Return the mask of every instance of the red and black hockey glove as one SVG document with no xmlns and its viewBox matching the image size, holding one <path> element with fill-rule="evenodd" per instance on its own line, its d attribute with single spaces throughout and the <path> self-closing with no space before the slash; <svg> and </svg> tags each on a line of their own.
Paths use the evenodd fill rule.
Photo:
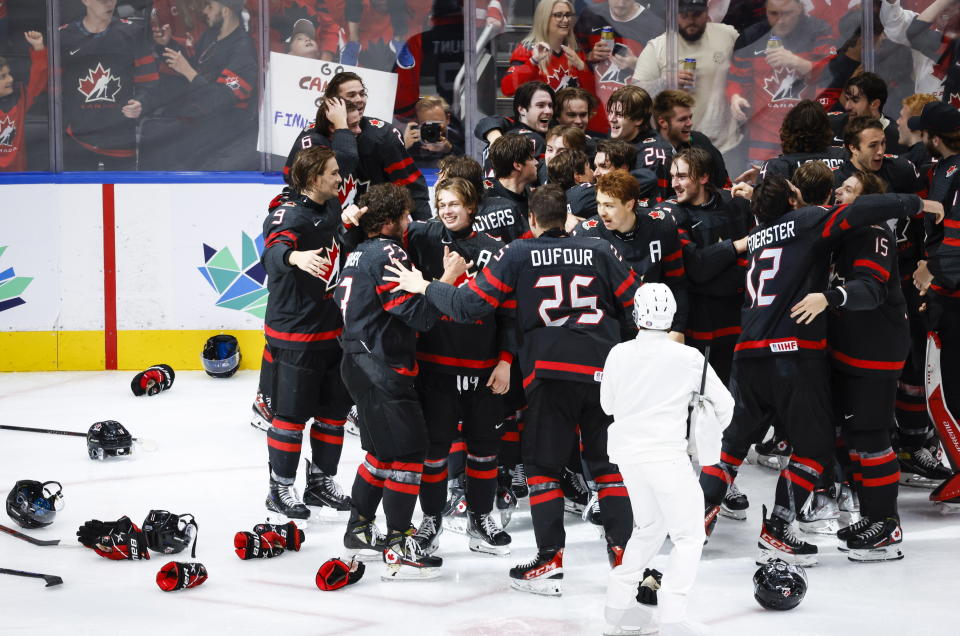
<svg viewBox="0 0 960 636">
<path fill-rule="evenodd" d="M 77 532 L 79 541 L 84 545 L 94 550 L 100 556 L 113 560 L 137 560 L 150 558 L 144 533 L 125 515 L 115 522 L 103 522 L 96 520 L 86 522 Z"/>
<path fill-rule="evenodd" d="M 171 591 L 196 587 L 207 581 L 208 574 L 204 565 L 200 563 L 171 561 L 164 565 L 157 574 L 156 581 L 159 587 L 164 591 Z"/>
<path fill-rule="evenodd" d="M 316 583 L 319 589 L 329 591 L 335 590 L 357 582 L 362 578 L 365 568 L 364 564 L 354 558 L 349 564 L 338 558 L 332 558 L 321 565 L 316 576 Z"/>
<path fill-rule="evenodd" d="M 257 534 L 249 532 L 237 532 L 234 541 L 235 553 L 243 560 L 258 558 L 272 558 L 284 552 L 284 539 L 275 532 L 268 532 L 261 534 Z"/>
<path fill-rule="evenodd" d="M 94 547 L 104 535 L 108 534 L 115 529 L 117 522 L 105 522 L 96 519 L 85 522 L 78 530 L 76 534 L 79 542 L 86 547 L 93 549 Z"/>
<path fill-rule="evenodd" d="M 278 534 L 283 540 L 282 547 L 287 550 L 299 551 L 304 540 L 305 536 L 303 531 L 299 529 L 293 521 L 281 525 L 264 523 L 254 526 L 253 533 L 259 535 L 271 532 Z"/>
<path fill-rule="evenodd" d="M 638 589 L 637 601 L 642 604 L 655 606 L 658 604 L 657 597 L 657 590 L 660 588 L 663 574 L 655 569 L 648 568 L 644 570 L 642 579 Z"/>
<path fill-rule="evenodd" d="M 175 374 L 173 370 L 169 365 L 163 364 L 158 364 L 151 367 L 142 372 L 136 374 L 131 382 L 131 389 L 135 396 L 140 396 L 145 395 L 151 396 L 168 389 L 172 386 L 175 378 Z"/>
</svg>

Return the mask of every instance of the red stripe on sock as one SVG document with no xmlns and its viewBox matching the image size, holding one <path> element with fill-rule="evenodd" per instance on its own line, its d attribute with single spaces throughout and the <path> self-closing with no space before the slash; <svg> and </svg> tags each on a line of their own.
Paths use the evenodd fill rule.
<svg viewBox="0 0 960 636">
<path fill-rule="evenodd" d="M 377 478 L 369 472 L 365 465 L 361 464 L 358 468 L 357 472 L 360 477 L 371 485 L 377 488 L 383 488 L 384 484 L 384 481 Z"/>
<path fill-rule="evenodd" d="M 528 485 L 531 486 L 550 483 L 552 482 L 555 486 L 559 484 L 559 481 L 555 478 L 547 476 L 530 476 L 527 480 Z"/>
<path fill-rule="evenodd" d="M 305 423 L 291 422 L 274 417 L 271 423 L 273 426 L 281 430 L 296 431 L 303 431 L 305 427 Z"/>
<path fill-rule="evenodd" d="M 624 477 L 619 473 L 614 473 L 612 474 L 604 475 L 600 475 L 595 477 L 595 482 L 599 484 L 602 483 L 607 483 L 622 482 Z"/>
<path fill-rule="evenodd" d="M 860 463 L 863 466 L 875 466 L 895 461 L 896 457 L 892 450 L 891 451 L 881 456 L 869 458 L 860 457 Z"/>
<path fill-rule="evenodd" d="M 823 466 L 814 460 L 808 458 L 800 457 L 795 455 L 790 458 L 790 461 L 798 463 L 808 467 L 820 474 L 824 471 Z"/>
<path fill-rule="evenodd" d="M 867 488 L 872 487 L 878 487 L 893 484 L 898 482 L 900 477 L 900 472 L 896 471 L 895 473 L 883 477 L 873 478 L 867 478 L 862 480 L 862 485 Z"/>
<path fill-rule="evenodd" d="M 416 496 L 419 495 L 420 489 L 419 484 L 411 484 L 403 482 L 399 482 L 389 479 L 385 481 L 384 486 L 387 489 Z"/>
<path fill-rule="evenodd" d="M 814 488 L 814 484 L 800 476 L 789 470 L 785 470 L 782 474 L 787 480 L 795 484 L 808 491 L 812 492 Z"/>
<path fill-rule="evenodd" d="M 319 432 L 315 429 L 312 429 L 310 433 L 311 438 L 335 445 L 342 446 L 344 442 L 343 435 L 337 436 Z"/>
<path fill-rule="evenodd" d="M 603 487 L 599 489 L 598 494 L 598 499 L 603 499 L 609 496 L 615 496 L 628 497 L 629 495 L 627 489 L 622 486 L 617 487 Z"/>
<path fill-rule="evenodd" d="M 496 479 L 498 470 L 496 468 L 488 470 L 480 470 L 474 469 L 468 466 L 466 469 L 466 474 L 468 478 L 483 479 Z"/>
<path fill-rule="evenodd" d="M 438 473 L 423 473 L 421 478 L 421 482 L 431 483 L 435 483 L 444 481 L 448 479 L 448 472 L 445 467 L 442 472 Z"/>
<path fill-rule="evenodd" d="M 301 443 L 292 443 L 282 442 L 269 437 L 267 438 L 268 446 L 281 451 L 300 453 L 301 449 Z"/>
<path fill-rule="evenodd" d="M 715 466 L 703 466 L 701 471 L 722 481 L 727 484 L 731 483 L 729 475 L 721 469 Z"/>
<path fill-rule="evenodd" d="M 423 469 L 423 463 L 418 463 L 398 462 L 394 461 L 391 465 L 392 470 L 397 471 L 404 471 L 418 473 L 422 473 Z"/>
<path fill-rule="evenodd" d="M 721 461 L 722 461 L 731 465 L 738 467 L 742 464 L 743 460 L 742 458 L 738 458 L 721 451 Z"/>
<path fill-rule="evenodd" d="M 555 499 L 560 498 L 562 499 L 563 495 L 561 490 L 557 488 L 551 489 L 540 494 L 529 496 L 529 502 L 531 506 L 540 504 Z"/>
</svg>

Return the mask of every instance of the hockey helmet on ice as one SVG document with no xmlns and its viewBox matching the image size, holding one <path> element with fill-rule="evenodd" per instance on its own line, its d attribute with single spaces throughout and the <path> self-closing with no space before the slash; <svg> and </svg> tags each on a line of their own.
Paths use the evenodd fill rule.
<svg viewBox="0 0 960 636">
<path fill-rule="evenodd" d="M 6 503 L 7 514 L 20 526 L 27 529 L 34 529 L 48 526 L 54 521 L 57 510 L 62 509 L 62 486 L 59 482 L 53 481 L 41 482 L 33 480 L 19 480 L 7 496 Z"/>
<path fill-rule="evenodd" d="M 165 554 L 179 553 L 195 540 L 198 529 L 197 522 L 192 514 L 177 515 L 164 510 L 150 510 L 141 527 L 146 538 L 148 549 Z M 195 543 L 192 557 L 195 557 Z"/>
<path fill-rule="evenodd" d="M 776 560 L 760 567 L 754 575 L 754 597 L 761 606 L 767 609 L 780 610 L 789 610 L 795 608 L 804 598 L 808 584 L 805 570 L 800 566 L 788 564 L 781 560 Z"/>
<path fill-rule="evenodd" d="M 93 424 L 88 431 L 87 438 L 88 453 L 91 459 L 103 459 L 108 456 L 125 456 L 131 454 L 133 438 L 124 426 L 116 421 L 109 420 Z"/>
<path fill-rule="evenodd" d="M 234 336 L 226 334 L 219 334 L 208 339 L 204 346 L 201 358 L 204 370 L 212 377 L 225 378 L 231 377 L 238 369 L 242 358 L 238 341 Z"/>
<path fill-rule="evenodd" d="M 672 324 L 677 305 L 673 293 L 667 285 L 660 283 L 644 283 L 635 291 L 633 314 L 635 323 L 638 328 L 654 330 L 669 330 Z"/>
</svg>

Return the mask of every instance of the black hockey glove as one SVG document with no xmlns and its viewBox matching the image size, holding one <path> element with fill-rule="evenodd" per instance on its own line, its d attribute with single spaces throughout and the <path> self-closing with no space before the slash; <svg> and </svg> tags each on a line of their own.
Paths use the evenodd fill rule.
<svg viewBox="0 0 960 636">
<path fill-rule="evenodd" d="M 114 522 L 103 522 L 99 520 L 92 520 L 84 523 L 77 532 L 78 540 L 86 547 L 93 549 L 100 556 L 113 560 L 129 560 L 150 559 L 145 537 L 142 531 L 128 517 L 124 516 Z"/>
<path fill-rule="evenodd" d="M 207 580 L 208 576 L 206 568 L 203 564 L 190 562 L 177 562 L 171 561 L 164 565 L 157 574 L 156 581 L 159 587 L 164 591 L 171 591 L 190 588 L 198 586 Z"/>
<path fill-rule="evenodd" d="M 662 579 L 662 573 L 654 569 L 647 568 L 645 570 L 638 590 L 637 601 L 642 604 L 654 606 L 658 604 L 657 599 L 657 591 L 660 587 Z"/>
<path fill-rule="evenodd" d="M 131 390 L 135 396 L 140 396 L 145 395 L 152 396 L 171 387 L 175 378 L 175 374 L 173 370 L 169 365 L 162 364 L 152 366 L 144 371 L 136 374 L 131 382 Z"/>
<path fill-rule="evenodd" d="M 269 532 L 275 533 L 281 537 L 283 541 L 282 545 L 286 550 L 299 551 L 305 537 L 304 532 L 298 528 L 295 522 L 291 521 L 282 525 L 264 523 L 254 526 L 253 533 L 259 535 L 263 535 Z"/>
<path fill-rule="evenodd" d="M 275 532 L 267 532 L 263 534 L 257 534 L 249 532 L 237 532 L 234 541 L 235 553 L 243 560 L 258 558 L 272 558 L 284 552 L 284 539 Z"/>
<path fill-rule="evenodd" d="M 93 549 L 103 536 L 110 534 L 115 528 L 118 522 L 104 522 L 95 519 L 86 522 L 78 529 L 77 534 L 79 542 L 86 547 Z"/>
</svg>

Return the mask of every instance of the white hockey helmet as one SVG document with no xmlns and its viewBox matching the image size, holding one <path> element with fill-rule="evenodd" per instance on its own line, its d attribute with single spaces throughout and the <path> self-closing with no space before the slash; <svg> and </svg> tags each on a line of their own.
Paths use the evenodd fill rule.
<svg viewBox="0 0 960 636">
<path fill-rule="evenodd" d="M 633 315 L 637 329 L 668 330 L 672 324 L 677 307 L 675 298 L 669 287 L 662 283 L 644 283 L 635 291 Z"/>
</svg>

